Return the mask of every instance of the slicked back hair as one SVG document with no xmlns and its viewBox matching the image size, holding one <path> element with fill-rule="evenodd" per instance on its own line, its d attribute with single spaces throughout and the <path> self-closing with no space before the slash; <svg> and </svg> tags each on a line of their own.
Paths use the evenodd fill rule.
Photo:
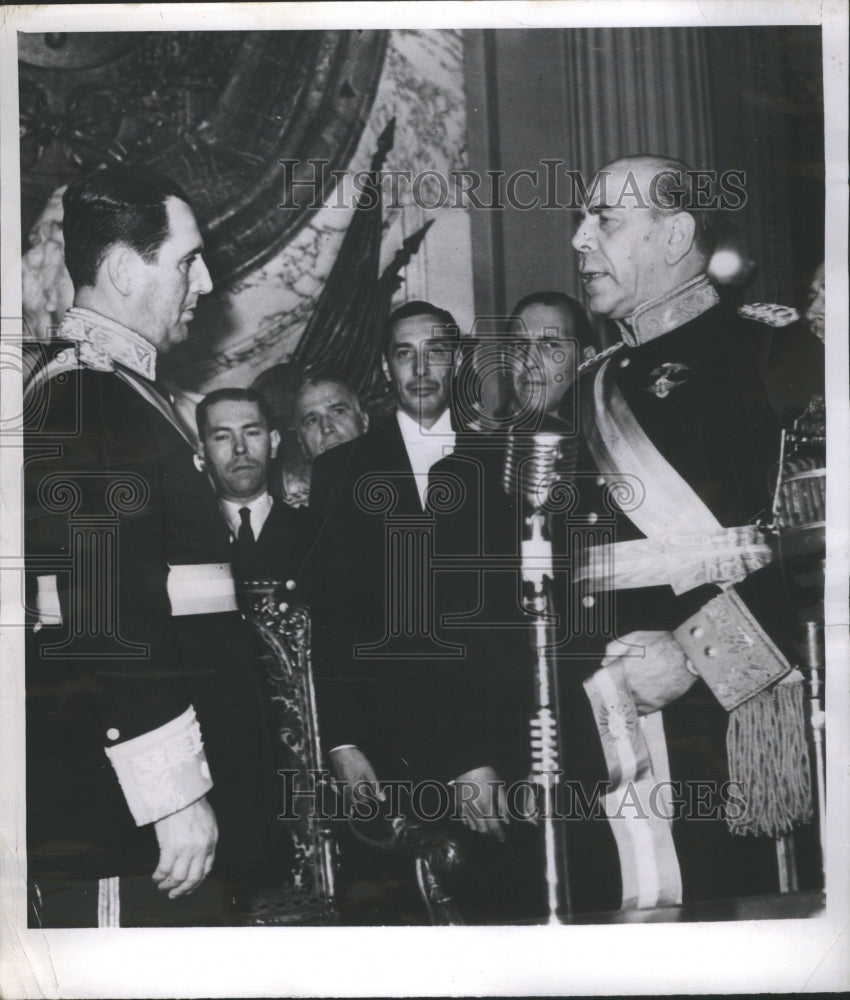
<svg viewBox="0 0 850 1000">
<path fill-rule="evenodd" d="M 175 181 L 144 167 L 116 166 L 95 172 L 71 182 L 63 196 L 64 217 L 63 224 L 66 266 L 76 290 L 95 285 L 99 268 L 106 254 L 114 245 L 127 245 L 149 263 L 155 261 L 162 245 L 170 234 L 166 203 L 168 198 L 174 197 L 190 205 L 187 195 Z"/>
<path fill-rule="evenodd" d="M 514 307 L 512 315 L 517 320 L 523 311 L 532 306 L 537 305 L 560 310 L 572 318 L 573 332 L 581 347 L 594 346 L 594 340 L 592 327 L 585 311 L 580 302 L 565 293 L 558 291 L 541 291 L 528 294 L 519 300 Z"/>
<path fill-rule="evenodd" d="M 441 338 L 456 340 L 460 339 L 460 333 L 458 325 L 450 312 L 423 300 L 412 300 L 395 309 L 388 319 L 383 338 L 382 353 L 387 359 L 395 325 L 402 320 L 419 316 L 428 316 L 434 319 L 434 326 L 440 327 L 436 334 Z"/>
<path fill-rule="evenodd" d="M 211 391 L 196 406 L 196 421 L 200 442 L 204 442 L 208 428 L 208 412 L 210 407 L 220 402 L 248 402 L 255 403 L 269 431 L 275 429 L 276 425 L 274 416 L 266 400 L 257 390 L 249 388 L 224 388 Z"/>
</svg>

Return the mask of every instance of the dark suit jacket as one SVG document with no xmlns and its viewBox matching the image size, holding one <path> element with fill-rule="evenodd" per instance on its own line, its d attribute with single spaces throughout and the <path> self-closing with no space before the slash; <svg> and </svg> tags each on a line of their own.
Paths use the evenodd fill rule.
<svg viewBox="0 0 850 1000">
<path fill-rule="evenodd" d="M 136 828 L 104 750 L 114 729 L 122 742 L 154 729 L 179 716 L 191 703 L 196 710 L 214 783 L 209 799 L 218 820 L 219 840 L 213 876 L 239 880 L 267 877 L 272 869 L 267 815 L 273 815 L 273 774 L 260 699 L 253 637 L 237 612 L 173 617 L 166 587 L 169 565 L 229 562 L 229 536 L 207 479 L 193 467 L 191 448 L 170 422 L 114 374 L 81 369 L 48 383 L 44 408 L 34 415 L 25 437 L 26 550 L 30 575 L 56 574 L 64 624 L 29 632 L 27 656 L 27 782 L 29 871 L 32 877 L 85 878 L 152 873 L 159 853 L 153 827 Z M 110 633 L 106 608 L 118 614 L 115 634 Z"/>
<path fill-rule="evenodd" d="M 447 571 L 437 572 L 430 554 L 440 555 L 458 534 L 451 526 L 457 511 L 432 508 L 423 513 L 410 464 L 395 417 L 315 459 L 310 508 L 315 539 L 304 576 L 313 615 L 314 664 L 323 741 L 326 751 L 340 744 L 357 744 L 373 762 L 380 777 L 448 780 L 485 763 L 499 767 L 505 744 L 516 734 L 503 730 L 503 705 L 517 703 L 498 681 L 498 668 L 469 651 L 465 630 L 445 624 L 444 615 L 457 610 L 456 589 L 446 585 Z M 438 462 L 429 478 L 433 486 Z"/>
<path fill-rule="evenodd" d="M 234 547 L 233 571 L 236 579 L 242 581 L 279 581 L 283 583 L 294 581 L 301 559 L 300 552 L 303 536 L 301 511 L 291 508 L 278 499 L 274 499 L 272 507 L 257 539 L 252 552 L 246 561 L 239 558 Z"/>
</svg>

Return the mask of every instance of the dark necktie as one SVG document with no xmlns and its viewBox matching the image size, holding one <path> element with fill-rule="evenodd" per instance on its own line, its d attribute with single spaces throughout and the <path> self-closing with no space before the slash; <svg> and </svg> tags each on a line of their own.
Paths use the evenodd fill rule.
<svg viewBox="0 0 850 1000">
<path fill-rule="evenodd" d="M 240 523 L 234 546 L 234 567 L 237 578 L 247 578 L 250 574 L 248 569 L 250 565 L 255 546 L 255 539 L 251 525 L 251 512 L 249 507 L 243 507 L 239 509 Z"/>
</svg>

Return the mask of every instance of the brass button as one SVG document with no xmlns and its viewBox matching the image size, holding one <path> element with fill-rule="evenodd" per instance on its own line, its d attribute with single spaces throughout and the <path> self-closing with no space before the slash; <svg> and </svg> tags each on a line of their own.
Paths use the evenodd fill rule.
<svg viewBox="0 0 850 1000">
<path fill-rule="evenodd" d="M 108 729 L 106 735 L 108 739 L 114 741 L 120 739 L 120 731 L 116 728 L 112 728 Z"/>
<path fill-rule="evenodd" d="M 714 658 L 717 654 L 717 649 L 713 646 L 707 646 L 704 651 L 706 657 L 710 658 Z"/>
<path fill-rule="evenodd" d="M 587 516 L 588 523 L 593 524 L 597 523 L 599 516 L 596 512 L 590 512 Z"/>
<path fill-rule="evenodd" d="M 582 598 L 582 605 L 586 608 L 592 608 L 595 604 L 595 598 L 591 595 L 587 595 Z"/>
<path fill-rule="evenodd" d="M 700 639 L 704 634 L 704 627 L 696 625 L 698 626 L 693 626 L 690 630 L 690 635 L 695 638 Z"/>
</svg>

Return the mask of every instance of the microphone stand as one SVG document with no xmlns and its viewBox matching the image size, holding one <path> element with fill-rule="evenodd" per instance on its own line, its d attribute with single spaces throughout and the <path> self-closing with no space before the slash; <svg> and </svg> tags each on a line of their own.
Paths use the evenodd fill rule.
<svg viewBox="0 0 850 1000">
<path fill-rule="evenodd" d="M 551 488 L 559 481 L 562 437 L 555 431 L 543 431 L 520 439 L 512 432 L 508 439 L 503 485 L 509 495 L 518 496 L 522 520 L 521 558 L 522 604 L 533 625 L 535 711 L 530 721 L 531 749 L 531 777 L 537 788 L 542 826 L 547 904 L 547 924 L 560 924 L 559 908 L 563 899 L 565 917 L 571 912 L 567 872 L 566 847 L 563 826 L 556 823 L 557 779 L 560 774 L 560 744 L 557 720 L 557 680 L 550 652 L 553 644 L 552 623 L 555 611 L 552 586 L 554 577 L 550 514 L 545 511 Z"/>
</svg>

